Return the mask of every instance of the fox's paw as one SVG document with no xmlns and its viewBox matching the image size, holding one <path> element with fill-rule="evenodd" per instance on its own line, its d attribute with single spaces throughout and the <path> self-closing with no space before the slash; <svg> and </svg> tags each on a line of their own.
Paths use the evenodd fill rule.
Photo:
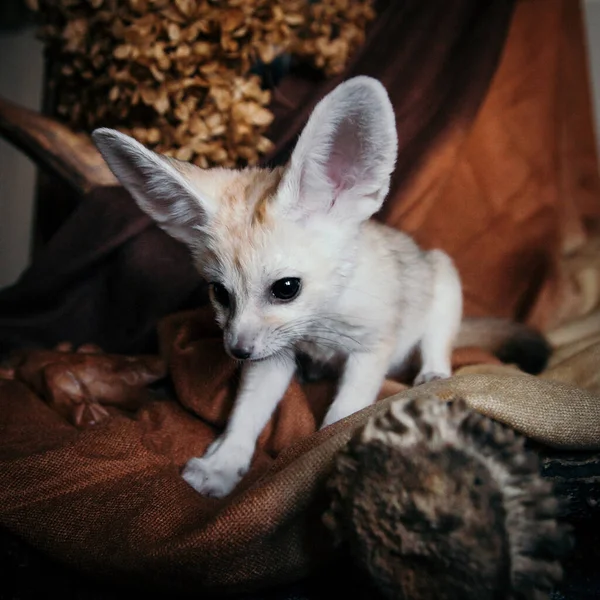
<svg viewBox="0 0 600 600">
<path fill-rule="evenodd" d="M 449 376 L 448 374 L 435 372 L 426 372 L 422 373 L 419 373 L 415 379 L 413 384 L 415 387 L 427 383 L 434 381 L 443 379 L 447 379 Z"/>
<path fill-rule="evenodd" d="M 222 498 L 228 495 L 236 486 L 249 469 L 248 453 L 239 451 L 233 448 L 225 446 L 222 452 L 220 447 L 213 453 L 208 453 L 203 457 L 190 459 L 184 468 L 182 474 L 183 479 L 201 495 L 216 498 Z"/>
</svg>

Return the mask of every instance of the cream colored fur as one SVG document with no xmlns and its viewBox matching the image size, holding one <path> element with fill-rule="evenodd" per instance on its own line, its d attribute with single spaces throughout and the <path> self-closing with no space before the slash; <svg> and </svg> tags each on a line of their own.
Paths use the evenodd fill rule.
<svg viewBox="0 0 600 600">
<path fill-rule="evenodd" d="M 287 166 L 281 169 L 206 170 L 160 157 L 126 136 L 106 128 L 94 131 L 94 139 L 113 171 L 141 207 L 168 233 L 188 246 L 200 273 L 213 284 L 211 296 L 228 353 L 241 346 L 252 351 L 243 364 L 239 394 L 225 432 L 202 457 L 190 459 L 182 475 L 199 493 L 220 497 L 229 494 L 249 468 L 257 439 L 295 374 L 297 353 L 307 354 L 316 365 L 334 365 L 340 373 L 339 389 L 322 425 L 327 426 L 374 402 L 384 378 L 401 368 L 414 348 L 419 348 L 423 363 L 415 384 L 450 375 L 450 353 L 461 322 L 462 296 L 459 277 L 450 258 L 440 251 L 422 251 L 409 236 L 370 220 L 385 198 L 396 159 L 397 139 L 393 109 L 383 86 L 373 79 L 359 76 L 340 85 L 317 105 Z M 301 279 L 300 294 L 289 302 L 278 301 L 270 290 L 275 281 L 287 278 Z M 231 306 L 221 305 L 215 292 L 217 285 L 226 287 Z"/>
</svg>

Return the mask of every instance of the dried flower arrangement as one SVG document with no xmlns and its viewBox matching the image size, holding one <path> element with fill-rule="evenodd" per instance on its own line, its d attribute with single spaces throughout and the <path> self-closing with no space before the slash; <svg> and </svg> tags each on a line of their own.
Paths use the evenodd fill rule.
<svg viewBox="0 0 600 600">
<path fill-rule="evenodd" d="M 258 64 L 269 64 L 282 55 L 292 56 L 310 63 L 328 76 L 341 72 L 351 55 L 363 41 L 366 25 L 374 17 L 373 0 L 223 0 L 25 0 L 39 13 L 42 23 L 41 36 L 53 61 L 61 66 L 54 78 L 57 116 L 77 130 L 89 131 L 98 126 L 116 127 L 159 152 L 206 167 L 217 165 L 231 167 L 255 163 L 272 145 L 264 134 L 274 115 L 267 109 L 272 95 L 252 69 Z"/>
</svg>

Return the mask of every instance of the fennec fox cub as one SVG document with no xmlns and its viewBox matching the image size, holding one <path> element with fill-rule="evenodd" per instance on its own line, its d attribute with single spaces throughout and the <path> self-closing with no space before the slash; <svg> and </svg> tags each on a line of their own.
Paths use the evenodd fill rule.
<svg viewBox="0 0 600 600">
<path fill-rule="evenodd" d="M 286 167 L 271 170 L 251 168 L 238 171 L 217 168 L 206 170 L 153 153 L 129 137 L 105 128 L 96 130 L 92 137 L 111 169 L 139 205 L 168 234 L 188 246 L 199 271 L 209 283 L 210 298 L 223 333 L 225 350 L 243 365 L 238 396 L 224 434 L 199 458 L 191 458 L 183 472 L 184 479 L 201 494 L 217 497 L 227 496 L 248 470 L 258 438 L 290 383 L 300 354 L 315 364 L 339 368 L 339 389 L 322 425 L 327 426 L 373 403 L 385 377 L 402 366 L 413 349 L 420 349 L 421 365 L 415 385 L 451 375 L 450 354 L 461 324 L 462 296 L 460 279 L 451 259 L 440 250 L 422 251 L 409 236 L 371 220 L 386 198 L 398 150 L 394 111 L 384 87 L 376 80 L 362 76 L 343 82 L 316 106 Z"/>
</svg>

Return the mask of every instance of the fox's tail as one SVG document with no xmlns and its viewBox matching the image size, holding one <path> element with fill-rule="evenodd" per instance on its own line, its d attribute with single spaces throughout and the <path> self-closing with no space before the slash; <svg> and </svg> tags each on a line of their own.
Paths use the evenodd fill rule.
<svg viewBox="0 0 600 600">
<path fill-rule="evenodd" d="M 506 363 L 516 364 L 521 370 L 531 374 L 537 374 L 544 370 L 552 351 L 550 344 L 542 334 L 529 326 L 506 319 L 496 318 L 470 318 L 463 321 L 454 347 L 458 348 L 470 346 L 480 347 L 491 352 L 501 360 Z"/>
</svg>

